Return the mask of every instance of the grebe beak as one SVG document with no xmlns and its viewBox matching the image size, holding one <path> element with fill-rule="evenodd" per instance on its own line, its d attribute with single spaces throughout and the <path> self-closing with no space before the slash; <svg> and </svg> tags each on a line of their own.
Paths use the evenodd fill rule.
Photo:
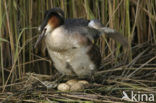
<svg viewBox="0 0 156 103">
<path fill-rule="evenodd" d="M 34 46 L 34 48 L 36 48 L 40 42 L 44 37 L 47 29 L 45 27 L 39 36 Z"/>
</svg>

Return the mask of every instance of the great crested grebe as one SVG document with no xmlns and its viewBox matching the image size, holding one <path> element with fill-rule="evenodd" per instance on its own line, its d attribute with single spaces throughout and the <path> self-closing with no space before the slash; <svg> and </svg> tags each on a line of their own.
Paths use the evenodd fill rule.
<svg viewBox="0 0 156 103">
<path fill-rule="evenodd" d="M 100 51 L 93 41 L 96 41 L 101 34 L 106 34 L 107 36 L 112 38 L 116 40 L 125 46 L 127 46 L 128 45 L 126 39 L 118 32 L 114 30 L 103 26 L 100 21 L 96 20 L 76 19 L 65 19 L 64 16 L 64 12 L 59 8 L 52 8 L 45 13 L 45 16 L 43 22 L 40 27 L 41 34 L 38 39 L 35 45 L 35 48 L 41 40 L 43 38 L 45 38 L 45 41 L 48 52 L 51 58 L 54 63 L 55 68 L 61 73 L 65 75 L 67 75 L 78 76 L 79 78 L 88 77 L 89 77 L 94 74 L 94 73 L 98 68 L 100 66 L 101 58 Z"/>
</svg>

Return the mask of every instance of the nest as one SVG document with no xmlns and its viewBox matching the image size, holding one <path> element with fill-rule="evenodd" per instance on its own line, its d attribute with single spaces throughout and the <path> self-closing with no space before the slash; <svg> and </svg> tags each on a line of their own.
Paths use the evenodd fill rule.
<svg viewBox="0 0 156 103">
<path fill-rule="evenodd" d="M 146 49 L 143 49 L 141 53 L 137 54 L 137 56 L 129 63 L 123 66 L 120 65 L 116 66 L 109 66 L 113 63 L 106 59 L 104 64 L 99 71 L 95 73 L 94 79 L 90 80 L 89 82 L 90 84 L 84 90 L 75 92 L 64 92 L 58 91 L 56 87 L 57 87 L 58 83 L 66 81 L 67 79 L 65 78 L 61 79 L 60 74 L 50 75 L 45 75 L 33 73 L 26 73 L 21 79 L 17 80 L 13 83 L 9 83 L 6 85 L 0 86 L 0 89 L 4 92 L 0 93 L 0 103 L 10 103 L 8 102 L 15 103 L 46 103 L 73 102 L 87 102 L 91 103 L 93 102 L 118 103 L 122 103 L 126 101 L 132 101 L 130 100 L 126 100 L 122 98 L 126 91 L 127 95 L 131 95 L 131 91 L 141 94 L 142 93 L 151 94 L 155 94 L 156 92 L 156 76 L 155 59 L 156 61 L 155 48 L 152 46 L 148 46 L 147 44 Z M 108 69 L 103 69 L 103 67 L 112 67 Z M 134 49 L 137 50 L 137 48 Z"/>
</svg>

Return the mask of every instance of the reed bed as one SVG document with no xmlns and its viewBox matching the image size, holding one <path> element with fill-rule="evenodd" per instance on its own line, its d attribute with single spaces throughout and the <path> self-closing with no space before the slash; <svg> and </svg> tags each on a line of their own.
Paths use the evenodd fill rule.
<svg viewBox="0 0 156 103">
<path fill-rule="evenodd" d="M 0 93 L 0 102 L 21 102 L 30 102 L 51 103 L 52 101 L 59 102 L 81 102 L 92 103 L 94 102 L 119 103 L 126 102 L 121 99 L 123 90 L 128 91 L 132 90 L 150 93 L 156 93 L 156 0 L 0 0 Z M 128 39 L 129 46 L 128 48 L 124 48 L 118 43 L 111 39 L 106 37 L 101 37 L 96 44 L 100 47 L 102 58 L 102 63 L 99 71 L 95 75 L 95 80 L 91 86 L 83 91 L 79 92 L 61 92 L 54 89 L 48 90 L 46 86 L 42 85 L 42 82 L 46 80 L 53 81 L 57 79 L 57 73 L 52 64 L 47 52 L 46 53 L 44 42 L 36 49 L 33 48 L 35 42 L 38 36 L 37 28 L 42 22 L 45 10 L 47 10 L 54 7 L 59 7 L 64 10 L 66 18 L 74 18 L 99 19 L 103 24 L 120 32 Z"/>
</svg>

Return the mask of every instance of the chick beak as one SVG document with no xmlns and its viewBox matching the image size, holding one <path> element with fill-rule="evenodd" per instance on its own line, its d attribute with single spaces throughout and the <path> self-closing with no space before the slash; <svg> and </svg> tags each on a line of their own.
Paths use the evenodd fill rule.
<svg viewBox="0 0 156 103">
<path fill-rule="evenodd" d="M 40 42 L 44 37 L 47 29 L 46 28 L 44 29 L 43 30 L 39 36 L 34 46 L 34 48 L 36 48 Z"/>
</svg>

